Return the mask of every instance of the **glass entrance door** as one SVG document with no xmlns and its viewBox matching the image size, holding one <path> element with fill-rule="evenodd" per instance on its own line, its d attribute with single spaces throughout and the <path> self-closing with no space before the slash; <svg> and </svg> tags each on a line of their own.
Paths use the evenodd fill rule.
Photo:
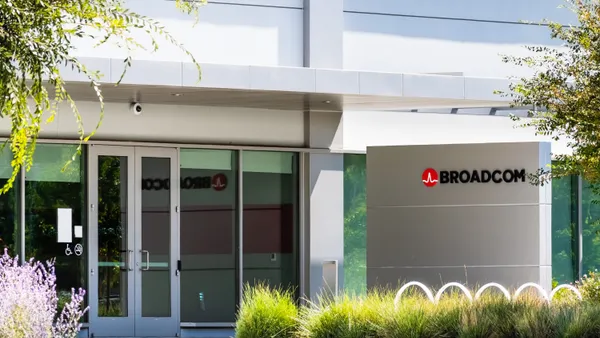
<svg viewBox="0 0 600 338">
<path fill-rule="evenodd" d="M 178 294 L 177 289 L 179 285 L 177 268 L 178 240 L 176 206 L 179 192 L 176 149 L 136 147 L 91 146 L 89 151 L 90 267 L 89 276 L 90 332 L 96 337 L 153 337 L 176 337 L 179 331 Z"/>
<path fill-rule="evenodd" d="M 95 336 L 106 337 L 119 335 L 128 336 L 135 336 L 134 317 L 134 269 L 135 265 L 134 260 L 134 235 L 135 223 L 134 200 L 135 183 L 134 178 L 135 171 L 134 148 L 90 146 L 89 151 L 89 220 L 89 247 L 89 280 L 90 330 Z"/>
<path fill-rule="evenodd" d="M 136 172 L 135 206 L 137 218 L 135 224 L 136 267 L 135 272 L 135 336 L 148 337 L 156 336 L 165 337 L 178 337 L 179 327 L 178 304 L 177 299 L 178 273 L 177 269 L 178 243 L 176 204 L 179 193 L 177 150 L 173 149 L 135 148 Z"/>
</svg>

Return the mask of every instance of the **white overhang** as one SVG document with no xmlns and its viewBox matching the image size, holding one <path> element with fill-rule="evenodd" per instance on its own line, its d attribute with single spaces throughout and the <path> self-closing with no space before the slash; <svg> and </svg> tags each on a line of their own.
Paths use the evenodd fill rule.
<svg viewBox="0 0 600 338">
<path fill-rule="evenodd" d="M 411 74 L 287 67 L 252 66 L 213 64 L 202 64 L 202 80 L 198 81 L 197 69 L 192 63 L 139 60 L 135 60 L 118 88 L 112 85 L 118 81 L 123 69 L 123 60 L 103 58 L 80 58 L 89 70 L 97 70 L 102 74 L 103 92 L 106 101 L 115 102 L 139 101 L 145 103 L 220 106 L 290 110 L 333 111 L 354 110 L 389 110 L 459 108 L 506 107 L 511 102 L 495 94 L 495 90 L 508 90 L 509 79 L 486 78 L 433 74 Z M 75 100 L 95 100 L 95 94 L 90 88 L 86 77 L 69 67 L 65 67 L 62 74 L 69 83 L 69 90 Z"/>
</svg>

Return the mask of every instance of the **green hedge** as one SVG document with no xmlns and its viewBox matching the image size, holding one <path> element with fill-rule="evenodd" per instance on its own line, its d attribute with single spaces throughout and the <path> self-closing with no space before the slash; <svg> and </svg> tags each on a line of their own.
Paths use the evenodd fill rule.
<svg viewBox="0 0 600 338">
<path fill-rule="evenodd" d="M 492 292 L 472 304 L 458 293 L 447 293 L 436 306 L 416 292 L 409 292 L 396 309 L 394 305 L 394 293 L 373 292 L 365 298 L 342 296 L 332 300 L 322 299 L 316 304 L 310 304 L 298 308 L 293 301 L 293 293 L 280 290 L 273 290 L 263 285 L 247 289 L 238 316 L 236 338 L 292 337 L 297 338 L 366 338 L 425 337 L 544 337 L 600 337 L 600 304 L 576 300 L 572 297 L 563 297 L 549 305 L 535 295 L 523 294 L 517 301 L 511 302 Z"/>
</svg>

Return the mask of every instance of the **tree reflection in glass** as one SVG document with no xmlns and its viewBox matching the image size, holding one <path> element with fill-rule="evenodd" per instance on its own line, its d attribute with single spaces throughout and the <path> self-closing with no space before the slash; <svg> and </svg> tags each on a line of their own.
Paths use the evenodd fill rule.
<svg viewBox="0 0 600 338">
<path fill-rule="evenodd" d="M 99 156 L 98 161 L 98 272 L 98 314 L 102 317 L 116 317 L 127 316 L 128 297 L 127 292 L 128 281 L 127 268 L 124 263 L 127 253 L 127 157 Z"/>
<path fill-rule="evenodd" d="M 85 203 L 85 181 L 83 156 L 72 156 L 76 153 L 77 145 L 61 144 L 38 144 L 33 160 L 33 166 L 25 176 L 25 257 L 42 261 L 56 259 L 55 265 L 57 280 L 57 290 L 59 297 L 59 307 L 70 298 L 72 288 L 87 288 L 87 224 Z M 83 235 L 79 238 L 74 237 L 69 245 L 73 248 L 80 243 L 84 251 L 79 256 L 75 254 L 67 255 L 65 243 L 57 243 L 57 212 L 58 208 L 67 208 L 72 210 L 72 226 L 78 225 L 83 227 Z"/>
</svg>

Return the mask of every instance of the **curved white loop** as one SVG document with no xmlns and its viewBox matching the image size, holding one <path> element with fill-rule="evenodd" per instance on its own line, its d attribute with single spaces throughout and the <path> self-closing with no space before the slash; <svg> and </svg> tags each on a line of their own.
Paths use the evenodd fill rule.
<svg viewBox="0 0 600 338">
<path fill-rule="evenodd" d="M 557 292 L 558 291 L 562 289 L 568 289 L 572 291 L 577 296 L 579 300 L 583 300 L 583 298 L 580 292 L 577 288 L 572 285 L 568 284 L 562 284 L 560 285 L 559 285 L 551 291 L 550 296 L 549 294 L 549 299 L 552 300 L 554 296 Z"/>
<path fill-rule="evenodd" d="M 459 283 L 455 282 L 451 282 L 446 284 L 440 289 L 439 289 L 435 297 L 435 301 L 436 303 L 440 301 L 441 296 L 445 290 L 451 287 L 456 287 L 463 291 L 463 292 L 469 300 L 471 303 L 473 300 L 473 298 L 469 290 L 463 285 Z"/>
<path fill-rule="evenodd" d="M 532 287 L 538 290 L 538 291 L 547 302 L 551 301 L 550 300 L 546 291 L 539 285 L 535 283 L 529 282 L 531 283 L 526 283 L 520 286 L 516 291 L 513 297 L 513 301 L 517 299 L 521 292 L 527 288 Z"/>
<path fill-rule="evenodd" d="M 503 286 L 497 283 L 491 282 L 493 283 L 488 283 L 483 286 L 476 292 L 475 296 L 475 300 L 479 299 L 484 291 L 490 287 L 494 287 L 500 290 L 510 302 L 511 298 L 509 291 Z"/>
<path fill-rule="evenodd" d="M 401 297 L 405 290 L 412 286 L 416 286 L 423 290 L 429 300 L 433 303 L 435 303 L 433 294 L 429 288 L 422 283 L 414 281 L 412 281 L 402 286 L 398 292 L 397 293 L 394 301 L 394 305 L 397 306 L 401 298 Z"/>
</svg>

